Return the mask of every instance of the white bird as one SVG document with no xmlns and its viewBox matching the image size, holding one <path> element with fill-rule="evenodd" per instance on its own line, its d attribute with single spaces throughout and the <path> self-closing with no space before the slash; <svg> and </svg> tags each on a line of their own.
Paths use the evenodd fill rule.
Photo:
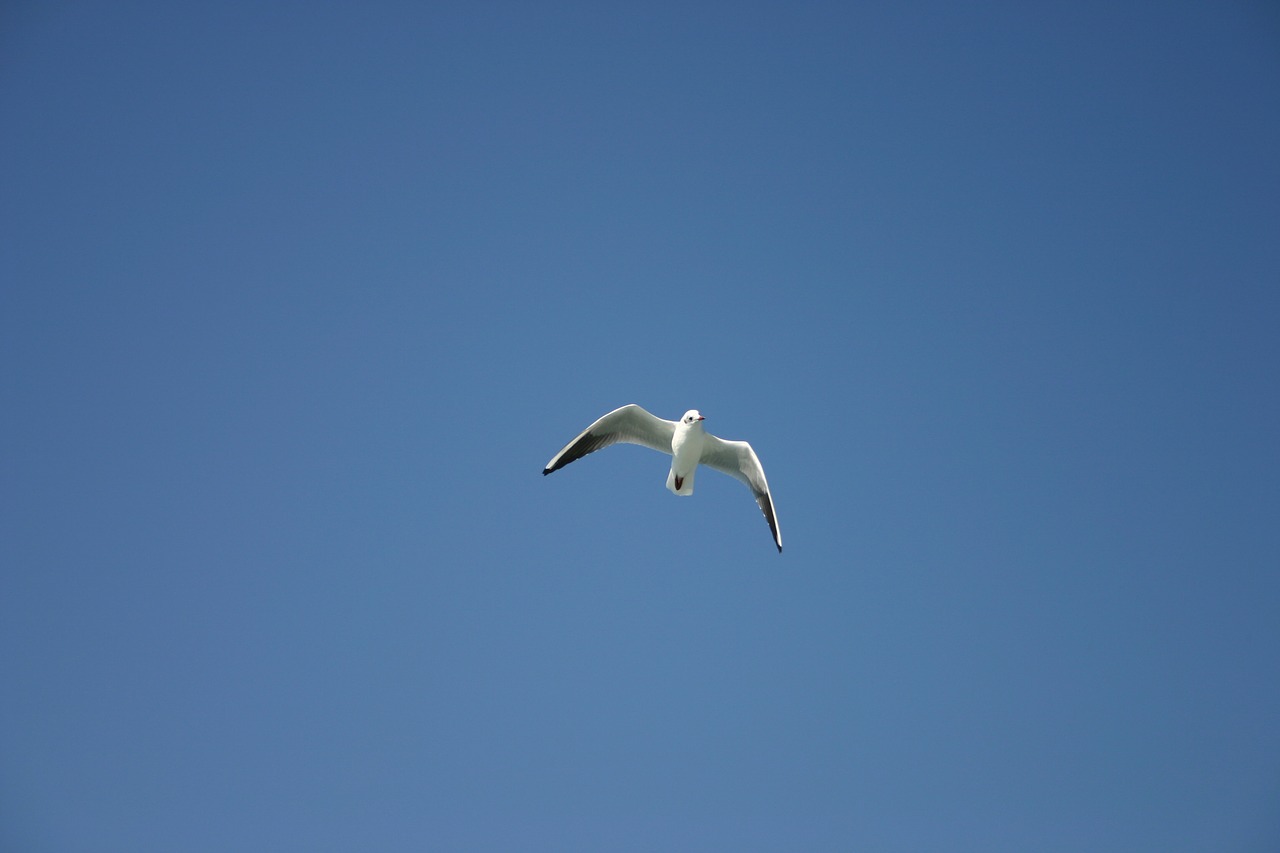
<svg viewBox="0 0 1280 853">
<path fill-rule="evenodd" d="M 678 423 L 659 418 L 637 405 L 631 404 L 617 409 L 598 419 L 553 457 L 544 468 L 545 476 L 588 454 L 616 443 L 638 444 L 671 455 L 672 462 L 666 485 L 675 495 L 693 495 L 695 471 L 700 463 L 736 478 L 750 488 L 770 527 L 778 552 L 782 550 L 781 536 L 765 474 L 756 454 L 747 442 L 723 440 L 706 432 L 703 427 L 704 417 L 696 410 L 688 410 Z"/>
</svg>

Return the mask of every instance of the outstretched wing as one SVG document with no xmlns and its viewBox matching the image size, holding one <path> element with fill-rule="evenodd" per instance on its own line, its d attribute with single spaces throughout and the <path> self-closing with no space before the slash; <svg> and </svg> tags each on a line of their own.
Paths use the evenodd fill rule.
<svg viewBox="0 0 1280 853">
<path fill-rule="evenodd" d="M 590 453 L 616 443 L 628 443 L 641 445 L 670 455 L 676 423 L 656 417 L 636 404 L 629 404 L 613 411 L 598 419 L 551 459 L 544 468 L 544 476 Z"/>
<path fill-rule="evenodd" d="M 765 474 L 756 454 L 748 443 L 743 441 L 728 441 L 707 433 L 700 461 L 702 464 L 727 474 L 739 480 L 750 488 L 769 525 L 779 552 L 782 548 L 780 532 Z"/>
</svg>

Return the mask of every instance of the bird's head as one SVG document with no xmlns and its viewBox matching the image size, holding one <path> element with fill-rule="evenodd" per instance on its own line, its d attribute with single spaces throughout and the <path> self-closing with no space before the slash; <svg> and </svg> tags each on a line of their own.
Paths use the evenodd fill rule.
<svg viewBox="0 0 1280 853">
<path fill-rule="evenodd" d="M 704 417 L 696 410 L 689 410 L 684 415 L 680 421 L 687 426 L 703 421 Z"/>
</svg>

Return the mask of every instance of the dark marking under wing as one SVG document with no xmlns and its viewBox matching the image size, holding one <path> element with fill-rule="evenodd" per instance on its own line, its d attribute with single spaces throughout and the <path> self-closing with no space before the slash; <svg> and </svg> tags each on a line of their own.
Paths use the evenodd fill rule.
<svg viewBox="0 0 1280 853">
<path fill-rule="evenodd" d="M 543 472 L 544 476 L 565 466 L 591 453 L 615 443 L 617 439 L 616 434 L 610 435 L 598 435 L 590 432 L 586 432 L 558 458 L 553 466 L 545 468 Z"/>
<path fill-rule="evenodd" d="M 781 554 L 782 547 L 778 540 L 778 531 L 776 519 L 769 493 L 761 492 L 757 494 L 757 502 L 761 509 L 768 523 L 778 550 Z"/>
</svg>

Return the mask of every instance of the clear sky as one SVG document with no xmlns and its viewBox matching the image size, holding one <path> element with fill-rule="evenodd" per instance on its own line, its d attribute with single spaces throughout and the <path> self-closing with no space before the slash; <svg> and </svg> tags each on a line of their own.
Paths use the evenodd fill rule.
<svg viewBox="0 0 1280 853">
<path fill-rule="evenodd" d="M 0 30 L 0 849 L 38 853 L 172 851 L 1276 851 L 1280 842 L 1280 13 L 1272 2 L 1105 3 L 7 3 Z M 640 447 L 611 448 L 544 478 L 548 458 L 599 414 L 632 401 L 668 419 L 697 407 L 718 436 L 751 440 L 767 471 L 785 540 L 780 556 L 747 490 L 707 471 L 690 499 L 665 491 L 666 459 Z"/>
</svg>

